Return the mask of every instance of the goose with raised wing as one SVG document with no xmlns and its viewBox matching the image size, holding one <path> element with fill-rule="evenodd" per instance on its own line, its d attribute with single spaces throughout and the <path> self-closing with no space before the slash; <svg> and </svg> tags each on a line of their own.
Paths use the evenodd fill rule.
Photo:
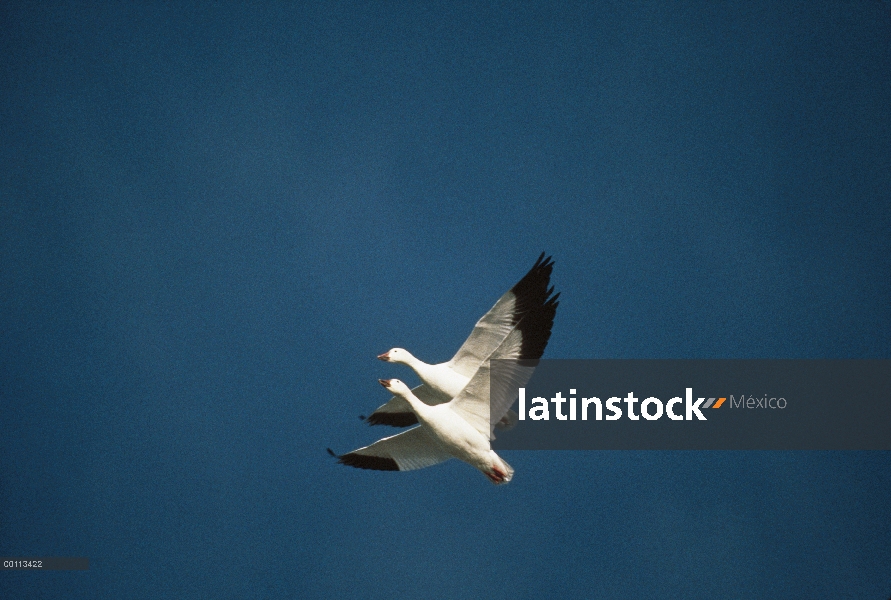
<svg viewBox="0 0 891 600">
<path fill-rule="evenodd" d="M 423 383 L 411 390 L 416 398 L 429 405 L 436 405 L 448 402 L 462 391 L 480 367 L 508 336 L 517 329 L 518 325 L 529 312 L 540 308 L 552 300 L 556 301 L 559 294 L 552 296 L 553 288 L 548 288 L 554 262 L 542 253 L 530 271 L 502 296 L 488 312 L 479 319 L 469 336 L 448 363 L 428 364 L 418 359 L 405 349 L 394 348 L 377 357 L 383 361 L 404 364 L 412 368 Z M 404 398 L 396 394 L 366 419 L 368 424 L 404 427 L 419 422 L 416 414 Z M 505 413 L 498 426 L 509 427 L 516 421 L 516 415 L 510 411 Z M 539 358 L 521 355 L 515 358 Z"/>
<path fill-rule="evenodd" d="M 499 363 L 497 375 L 492 377 L 492 359 L 540 358 L 549 339 L 558 303 L 555 296 L 540 306 L 529 311 L 480 365 L 465 387 L 449 402 L 432 405 L 423 402 L 402 382 L 396 379 L 379 381 L 407 405 L 416 417 L 419 426 L 342 455 L 329 451 L 342 464 L 356 468 L 393 471 L 407 471 L 434 465 L 456 457 L 480 470 L 495 484 L 508 483 L 515 470 L 492 450 L 493 430 L 515 399 L 518 388 L 524 386 L 531 375 L 537 360 Z"/>
</svg>

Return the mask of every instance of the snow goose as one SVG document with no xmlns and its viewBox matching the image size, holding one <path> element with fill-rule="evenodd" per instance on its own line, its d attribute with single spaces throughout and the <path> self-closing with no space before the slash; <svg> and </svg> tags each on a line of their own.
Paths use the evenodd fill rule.
<svg viewBox="0 0 891 600">
<path fill-rule="evenodd" d="M 490 389 L 491 359 L 514 359 L 526 355 L 540 357 L 549 339 L 558 302 L 554 296 L 541 306 L 528 312 L 479 367 L 466 386 L 450 402 L 431 405 L 423 402 L 402 382 L 396 379 L 378 381 L 406 403 L 416 416 L 419 426 L 342 455 L 327 450 L 340 463 L 351 467 L 376 470 L 407 471 L 431 466 L 456 457 L 480 470 L 495 484 L 508 483 L 515 470 L 492 450 L 493 429 L 512 404 L 517 390 L 527 382 L 537 361 L 508 363 L 509 369 L 499 370 L 498 389 Z"/>
<path fill-rule="evenodd" d="M 405 364 L 414 370 L 423 383 L 412 390 L 415 397 L 429 405 L 435 405 L 447 402 L 456 397 L 490 355 L 518 325 L 527 313 L 543 306 L 550 300 L 556 300 L 559 294 L 552 297 L 553 287 L 548 288 L 554 262 L 542 253 L 530 271 L 499 299 L 491 309 L 479 319 L 469 336 L 455 354 L 448 362 L 430 365 L 418 359 L 405 349 L 394 348 L 377 357 L 384 361 Z M 403 427 L 418 423 L 417 415 L 402 396 L 396 395 L 366 418 L 368 424 Z M 506 414 L 499 425 L 510 427 L 516 420 L 516 415 L 512 411 Z M 518 356 L 513 358 L 532 359 L 541 358 L 537 356 Z"/>
</svg>

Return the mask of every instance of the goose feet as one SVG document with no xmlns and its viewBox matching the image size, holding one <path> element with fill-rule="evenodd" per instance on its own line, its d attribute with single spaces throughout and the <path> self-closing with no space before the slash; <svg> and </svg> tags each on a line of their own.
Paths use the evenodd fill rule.
<svg viewBox="0 0 891 600">
<path fill-rule="evenodd" d="M 492 467 L 491 471 L 485 473 L 486 475 L 493 483 L 498 484 L 505 482 L 506 474 L 496 467 Z"/>
</svg>

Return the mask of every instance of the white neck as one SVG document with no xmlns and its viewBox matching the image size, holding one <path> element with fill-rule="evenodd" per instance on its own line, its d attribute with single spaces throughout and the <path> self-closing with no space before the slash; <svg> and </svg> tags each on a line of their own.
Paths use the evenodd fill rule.
<svg viewBox="0 0 891 600">
<path fill-rule="evenodd" d="M 412 409 L 419 418 L 419 419 L 424 417 L 428 414 L 431 407 L 420 400 L 410 391 L 405 394 L 397 394 L 408 402 Z"/>
<path fill-rule="evenodd" d="M 423 380 L 428 379 L 430 374 L 430 368 L 434 365 L 430 365 L 424 362 L 410 354 L 406 353 L 407 357 L 403 363 L 413 369 L 418 376 Z"/>
</svg>

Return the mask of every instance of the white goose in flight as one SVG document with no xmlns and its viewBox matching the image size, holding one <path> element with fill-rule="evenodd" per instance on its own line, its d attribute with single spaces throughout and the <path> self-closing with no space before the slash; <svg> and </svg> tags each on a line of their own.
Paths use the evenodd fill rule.
<svg viewBox="0 0 891 600">
<path fill-rule="evenodd" d="M 432 365 L 419 360 L 403 348 L 394 348 L 377 357 L 384 361 L 405 364 L 414 370 L 423 383 L 412 390 L 415 397 L 429 405 L 443 404 L 456 397 L 467 384 L 480 367 L 518 325 L 529 311 L 542 307 L 550 300 L 557 300 L 559 293 L 550 298 L 554 287 L 548 288 L 554 262 L 542 253 L 528 273 L 499 299 L 491 309 L 479 319 L 469 336 L 455 354 L 448 362 Z M 403 427 L 418 423 L 418 418 L 405 399 L 397 394 L 368 417 L 366 421 L 371 425 L 387 425 Z M 516 415 L 511 411 L 505 413 L 499 426 L 510 426 L 516 419 Z M 520 356 L 515 358 L 539 358 L 539 356 Z"/>
<path fill-rule="evenodd" d="M 514 470 L 490 448 L 494 428 L 513 402 L 518 388 L 526 384 L 538 361 L 499 363 L 498 375 L 493 379 L 498 388 L 491 388 L 491 359 L 539 359 L 549 339 L 558 302 L 555 296 L 540 306 L 529 311 L 483 362 L 457 396 L 445 403 L 430 405 L 422 401 L 400 380 L 379 380 L 383 386 L 390 390 L 412 410 L 420 425 L 396 435 L 384 438 L 370 445 L 339 456 L 327 449 L 342 464 L 356 468 L 393 471 L 407 471 L 434 465 L 455 457 L 479 469 L 495 484 L 508 483 L 512 478 Z"/>
</svg>

